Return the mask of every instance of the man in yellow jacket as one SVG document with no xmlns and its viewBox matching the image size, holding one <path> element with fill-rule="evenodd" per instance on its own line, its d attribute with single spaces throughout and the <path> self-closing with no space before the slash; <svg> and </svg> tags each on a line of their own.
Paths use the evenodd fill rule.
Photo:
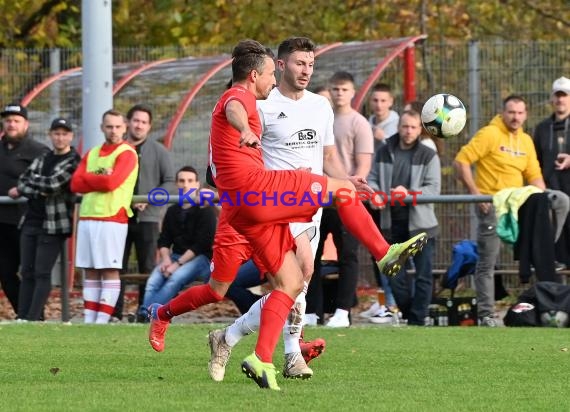
<svg viewBox="0 0 570 412">
<path fill-rule="evenodd" d="M 122 267 L 123 255 L 128 227 L 128 218 L 132 216 L 131 203 L 138 172 L 138 156 L 132 146 L 122 139 L 127 129 L 124 117 L 119 111 L 109 110 L 103 114 L 101 128 L 105 136 L 105 142 L 101 145 L 92 148 L 81 161 L 71 180 L 71 191 L 84 194 L 80 207 L 77 233 L 76 266 L 85 269 L 85 278 L 83 288 L 85 323 L 108 323 L 118 298 L 120 290 L 119 271 Z"/>
<path fill-rule="evenodd" d="M 472 195 L 493 195 L 504 188 L 521 187 L 526 183 L 544 190 L 545 186 L 532 138 L 523 131 L 522 127 L 527 118 L 526 102 L 521 96 L 511 95 L 504 100 L 502 114 L 495 116 L 489 124 L 478 131 L 467 145 L 463 146 L 457 155 L 454 164 L 458 177 Z M 500 248 L 500 241 L 496 232 L 497 221 L 494 206 L 490 203 L 480 203 L 476 209 L 478 221 L 477 230 L 477 242 L 479 257 L 475 274 L 475 285 L 478 303 L 478 317 L 482 326 L 497 326 L 494 317 L 494 269 Z M 475 164 L 476 174 L 474 178 L 470 167 Z"/>
</svg>

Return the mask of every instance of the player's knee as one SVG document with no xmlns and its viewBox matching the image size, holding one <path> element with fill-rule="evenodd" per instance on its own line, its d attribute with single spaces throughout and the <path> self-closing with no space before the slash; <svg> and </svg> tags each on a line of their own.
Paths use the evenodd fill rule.
<svg viewBox="0 0 570 412">
<path fill-rule="evenodd" d="M 210 278 L 209 283 L 209 285 L 214 292 L 216 293 L 216 297 L 219 297 L 218 301 L 224 300 L 223 299 L 227 293 L 231 284 L 232 283 L 216 281 L 212 278 Z"/>
</svg>

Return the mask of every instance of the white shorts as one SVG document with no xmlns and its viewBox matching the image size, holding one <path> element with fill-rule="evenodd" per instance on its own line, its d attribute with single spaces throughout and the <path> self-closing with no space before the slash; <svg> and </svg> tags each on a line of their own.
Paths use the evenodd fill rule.
<svg viewBox="0 0 570 412">
<path fill-rule="evenodd" d="M 97 269 L 122 269 L 124 251 L 128 228 L 128 224 L 124 224 L 115 222 L 92 220 L 80 220 L 78 224 L 76 249 L 75 266 L 80 268 Z"/>
<path fill-rule="evenodd" d="M 303 233 L 306 232 L 309 237 L 313 258 L 315 258 L 320 238 L 320 225 L 322 214 L 322 208 L 320 208 L 313 217 L 311 222 L 297 222 L 289 224 L 291 233 L 294 238 L 296 238 Z"/>
</svg>

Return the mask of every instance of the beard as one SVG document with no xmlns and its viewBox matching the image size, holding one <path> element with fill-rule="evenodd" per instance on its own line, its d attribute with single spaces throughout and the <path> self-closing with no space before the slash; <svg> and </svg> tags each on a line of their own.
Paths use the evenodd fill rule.
<svg viewBox="0 0 570 412">
<path fill-rule="evenodd" d="M 15 145 L 19 144 L 26 135 L 25 133 L 23 134 L 19 134 L 12 136 L 5 134 L 3 138 L 8 144 Z"/>
</svg>

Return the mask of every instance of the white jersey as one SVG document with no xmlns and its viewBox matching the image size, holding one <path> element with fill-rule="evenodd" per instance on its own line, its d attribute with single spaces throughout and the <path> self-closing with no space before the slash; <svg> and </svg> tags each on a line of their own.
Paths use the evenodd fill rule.
<svg viewBox="0 0 570 412">
<path fill-rule="evenodd" d="M 258 101 L 257 105 L 262 127 L 261 147 L 266 168 L 273 170 L 294 170 L 300 167 L 311 168 L 311 173 L 323 175 L 323 158 L 324 146 L 331 146 L 335 144 L 333 131 L 334 115 L 329 101 L 324 97 L 305 90 L 302 97 L 296 101 L 282 95 L 278 88 L 274 88 L 267 99 Z"/>
<path fill-rule="evenodd" d="M 312 173 L 323 175 L 324 146 L 334 146 L 335 142 L 333 133 L 334 115 L 329 101 L 324 97 L 306 90 L 300 99 L 294 100 L 282 95 L 278 88 L 274 88 L 266 100 L 258 100 L 257 105 L 262 127 L 261 145 L 265 168 L 273 170 L 294 170 L 302 167 L 311 168 Z M 290 226 L 293 237 L 297 236 L 313 227 L 317 229 L 310 232 L 312 252 L 314 257 L 319 240 L 319 230 L 322 208 L 313 217 L 313 221 L 308 223 L 291 223 Z"/>
</svg>

